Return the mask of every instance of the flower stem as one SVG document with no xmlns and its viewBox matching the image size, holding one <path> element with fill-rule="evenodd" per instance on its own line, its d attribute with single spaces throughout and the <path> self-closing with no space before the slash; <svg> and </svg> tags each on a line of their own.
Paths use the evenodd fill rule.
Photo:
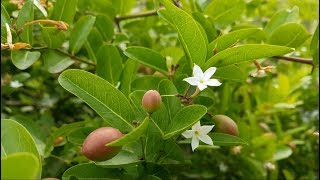
<svg viewBox="0 0 320 180">
<path fill-rule="evenodd" d="M 189 97 L 194 98 L 201 92 L 199 88 L 197 86 L 195 93 L 194 91 L 194 94 L 193 94 Z"/>
<path fill-rule="evenodd" d="M 176 97 L 176 94 L 172 95 L 161 95 L 161 97 Z"/>
</svg>

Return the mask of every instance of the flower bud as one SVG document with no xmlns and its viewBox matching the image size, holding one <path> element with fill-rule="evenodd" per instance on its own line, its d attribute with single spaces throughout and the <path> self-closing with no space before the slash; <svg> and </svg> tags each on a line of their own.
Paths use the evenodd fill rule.
<svg viewBox="0 0 320 180">
<path fill-rule="evenodd" d="M 155 111 L 160 108 L 161 104 L 161 97 L 159 93 L 155 90 L 148 90 L 144 95 L 142 99 L 142 105 L 143 109 L 149 113 L 151 113 Z"/>
<path fill-rule="evenodd" d="M 238 136 L 239 133 L 238 128 L 236 124 L 232 119 L 227 116 L 223 115 L 216 115 L 212 117 L 215 124 L 216 131 L 219 132 L 228 134 L 236 136 Z"/>
<path fill-rule="evenodd" d="M 117 155 L 120 151 L 122 147 L 109 147 L 105 145 L 107 144 L 118 139 L 122 137 L 123 135 L 119 130 L 111 127 L 103 127 L 97 129 L 90 133 L 84 141 L 82 148 L 82 154 L 86 156 L 89 159 L 95 161 L 104 161 L 112 158 Z"/>
</svg>

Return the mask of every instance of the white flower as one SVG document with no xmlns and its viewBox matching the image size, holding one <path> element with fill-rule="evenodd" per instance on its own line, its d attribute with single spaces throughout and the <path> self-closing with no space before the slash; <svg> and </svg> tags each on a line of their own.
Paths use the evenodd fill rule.
<svg viewBox="0 0 320 180">
<path fill-rule="evenodd" d="M 23 84 L 16 80 L 15 81 L 11 81 L 10 84 L 11 87 L 14 88 L 18 88 L 22 86 L 23 86 Z"/>
<path fill-rule="evenodd" d="M 199 145 L 199 140 L 207 144 L 212 145 L 213 145 L 212 139 L 207 134 L 213 129 L 214 125 L 208 126 L 201 126 L 200 121 L 199 121 L 194 125 L 192 126 L 192 130 L 188 130 L 181 134 L 186 138 L 192 138 L 191 146 L 193 152 Z"/>
<path fill-rule="evenodd" d="M 39 9 L 44 16 L 47 17 L 47 13 L 45 9 L 38 0 L 34 0 L 33 2 L 35 6 Z"/>
<path fill-rule="evenodd" d="M 216 69 L 216 67 L 211 67 L 208 69 L 203 73 L 203 72 L 198 65 L 194 64 L 193 73 L 193 77 L 189 77 L 184 79 L 182 79 L 190 84 L 190 85 L 198 87 L 200 91 L 204 90 L 208 86 L 219 86 L 222 84 L 216 79 L 210 79 L 213 74 L 215 73 Z"/>
</svg>

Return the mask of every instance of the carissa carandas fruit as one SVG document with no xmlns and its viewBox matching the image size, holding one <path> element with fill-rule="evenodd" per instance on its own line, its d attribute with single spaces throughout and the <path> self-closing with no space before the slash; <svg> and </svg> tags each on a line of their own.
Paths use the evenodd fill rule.
<svg viewBox="0 0 320 180">
<path fill-rule="evenodd" d="M 118 129 L 110 127 L 102 127 L 97 129 L 90 133 L 84 141 L 82 148 L 82 154 L 86 156 L 89 159 L 95 161 L 104 161 L 112 158 L 118 154 L 122 147 L 109 147 L 105 145 L 107 144 L 118 139 L 122 137 L 123 135 Z"/>
<path fill-rule="evenodd" d="M 239 134 L 238 127 L 236 123 L 230 118 L 228 116 L 222 115 L 216 115 L 212 117 L 215 124 L 215 128 L 216 132 L 219 132 L 228 134 L 236 136 L 240 135 Z"/>
<path fill-rule="evenodd" d="M 162 100 L 160 94 L 155 90 L 148 90 L 144 95 L 142 99 L 142 106 L 145 111 L 149 113 L 150 113 L 154 112 L 160 108 Z"/>
</svg>

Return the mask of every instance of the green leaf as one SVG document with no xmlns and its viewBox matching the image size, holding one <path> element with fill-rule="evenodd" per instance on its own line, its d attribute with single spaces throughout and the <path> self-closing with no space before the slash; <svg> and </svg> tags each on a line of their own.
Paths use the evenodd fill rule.
<svg viewBox="0 0 320 180">
<path fill-rule="evenodd" d="M 13 64 L 19 69 L 22 70 L 24 70 L 31 66 L 36 60 L 38 60 L 41 54 L 40 52 L 36 51 L 18 50 L 13 50 L 15 51 L 11 51 L 11 56 Z"/>
<path fill-rule="evenodd" d="M 166 0 L 162 0 L 163 3 L 166 9 L 157 10 L 160 17 L 169 22 L 175 29 L 178 33 L 180 41 L 183 47 L 191 68 L 193 67 L 193 62 L 201 67 L 204 63 L 206 59 L 207 49 L 207 41 L 206 43 L 207 37 L 203 36 L 201 28 L 195 20 L 187 13 L 179 8 L 175 6 L 170 2 Z"/>
<path fill-rule="evenodd" d="M 140 157 L 136 154 L 136 153 L 124 150 L 121 150 L 116 156 L 109 160 L 101 162 L 94 162 L 97 163 L 95 164 L 104 168 L 118 168 L 134 165 L 140 163 L 141 163 Z"/>
<path fill-rule="evenodd" d="M 112 39 L 114 34 L 114 28 L 113 23 L 114 23 L 108 16 L 104 15 L 97 15 L 96 18 L 95 26 L 98 30 L 102 36 L 104 40 L 104 41 L 108 41 Z"/>
<path fill-rule="evenodd" d="M 76 129 L 71 132 L 70 133 L 68 136 L 68 141 L 78 145 L 82 145 L 84 141 L 89 134 L 97 128 L 93 127 L 81 127 Z"/>
<path fill-rule="evenodd" d="M 35 143 L 32 137 L 26 129 L 22 125 L 15 121 L 7 119 L 2 119 L 1 122 L 1 157 L 4 158 L 8 156 L 16 153 L 25 152 L 30 153 L 34 155 L 38 162 L 39 167 L 37 172 L 37 176 L 40 177 L 41 173 L 41 159 L 39 154 Z"/>
<path fill-rule="evenodd" d="M 170 119 L 172 119 L 175 115 L 181 108 L 181 105 L 180 98 L 179 98 L 175 96 L 163 96 L 162 99 L 162 101 L 166 107 L 168 111 Z M 159 87 L 158 89 L 160 94 L 163 95 L 174 95 L 178 94 L 178 92 L 176 88 L 172 82 L 170 80 L 164 79 L 159 83 Z"/>
<path fill-rule="evenodd" d="M 76 54 L 79 51 L 85 42 L 95 22 L 96 17 L 89 15 L 88 15 L 80 18 L 75 24 L 70 34 L 70 45 L 69 49 L 72 55 Z"/>
<path fill-rule="evenodd" d="M 144 119 L 139 126 L 132 131 L 127 134 L 126 134 L 120 138 L 115 141 L 113 141 L 110 143 L 106 144 L 106 146 L 122 146 L 127 144 L 136 140 L 143 135 L 144 135 L 146 130 L 148 126 L 149 121 L 150 121 L 148 117 Z"/>
<path fill-rule="evenodd" d="M 293 22 L 297 22 L 299 19 L 299 8 L 296 6 L 295 6 L 290 10 L 286 10 L 286 9 L 279 11 L 272 16 L 272 17 L 264 29 L 264 30 L 266 33 L 267 37 L 269 37 L 272 33 L 275 30 L 281 25 L 286 23 Z"/>
<path fill-rule="evenodd" d="M 115 9 L 116 9 L 116 13 L 120 15 L 123 15 L 130 11 L 134 6 L 136 2 L 136 0 L 115 0 L 117 1 L 112 1 L 113 4 L 112 4 Z"/>
<path fill-rule="evenodd" d="M 281 146 L 276 149 L 276 153 L 273 156 L 273 161 L 277 161 L 288 158 L 288 157 L 292 155 L 293 152 L 291 148 L 287 146 Z"/>
<path fill-rule="evenodd" d="M 225 146 L 242 145 L 248 145 L 248 143 L 242 139 L 236 136 L 231 135 L 222 133 L 209 133 L 208 135 L 212 138 L 213 142 L 214 145 L 219 146 Z"/>
<path fill-rule="evenodd" d="M 59 21 L 63 21 L 69 24 L 71 24 L 73 21 L 74 16 L 75 16 L 77 5 L 78 0 L 57 0 L 55 4 L 54 3 L 54 7 L 51 18 L 53 20 Z"/>
<path fill-rule="evenodd" d="M 173 136 L 179 134 L 183 132 L 189 128 L 202 118 L 201 117 L 205 115 L 207 111 L 207 109 L 205 106 L 199 105 L 189 105 L 191 106 L 187 106 L 178 111 L 174 117 L 171 121 L 168 128 L 166 129 L 164 139 L 168 139 Z"/>
<path fill-rule="evenodd" d="M 63 54 L 54 50 L 50 50 L 50 49 L 45 52 L 43 57 L 44 63 L 45 68 L 51 73 L 59 73 L 67 68 L 73 64 L 74 62 L 70 57 Z"/>
<path fill-rule="evenodd" d="M 99 77 L 95 75 L 85 71 L 81 70 L 66 70 L 60 75 L 58 80 L 61 86 L 78 97 L 83 100 L 101 116 L 105 120 L 112 126 L 123 131 L 130 131 L 134 128 L 131 124 L 134 119 L 134 113 L 132 108 L 129 102 L 123 94 L 111 84 Z"/>
<path fill-rule="evenodd" d="M 218 68 L 217 69 L 215 73 L 212 77 L 215 78 L 220 79 L 233 81 L 240 82 L 244 82 L 246 80 L 247 76 L 240 68 L 235 65 L 229 65 L 231 66 L 226 66 Z"/>
<path fill-rule="evenodd" d="M 150 49 L 142 47 L 138 47 L 132 46 L 133 47 L 128 47 L 124 52 L 125 55 L 130 58 L 138 62 L 156 70 L 164 74 L 165 75 L 168 73 L 165 59 L 161 54 Z"/>
<path fill-rule="evenodd" d="M 158 87 L 159 82 L 163 79 L 164 79 L 164 77 L 150 76 L 144 76 L 136 79 L 131 83 L 132 91 L 139 90 L 149 90 L 151 89 L 156 90 Z"/>
<path fill-rule="evenodd" d="M 97 60 L 96 73 L 97 75 L 111 83 L 111 84 L 116 85 L 119 80 L 121 74 L 122 68 L 122 60 L 118 51 L 117 48 L 111 45 L 103 45 L 99 50 L 97 56 Z"/>
<path fill-rule="evenodd" d="M 138 63 L 135 61 L 131 59 L 128 59 L 124 65 L 124 66 L 120 79 L 120 85 L 119 89 L 127 98 L 131 92 L 131 83 L 132 81 L 136 76 L 137 71 L 138 67 Z"/>
<path fill-rule="evenodd" d="M 161 131 L 161 135 L 163 136 L 165 131 L 166 130 L 168 126 L 171 121 L 168 111 L 164 104 L 165 103 L 161 103 L 161 104 L 160 108 L 156 111 L 152 113 L 151 118 L 151 119 L 155 124 L 160 131 Z M 140 101 L 141 105 L 142 107 L 142 103 Z"/>
<path fill-rule="evenodd" d="M 211 23 L 202 13 L 198 12 L 193 12 L 195 13 L 192 13 L 193 18 L 200 24 L 205 32 L 209 42 L 210 42 L 217 36 L 217 32 L 213 27 Z"/>
<path fill-rule="evenodd" d="M 163 57 L 167 57 L 168 56 L 172 58 L 172 64 L 170 65 L 177 65 L 182 57 L 184 56 L 184 51 L 180 47 L 172 46 L 171 47 L 167 47 L 161 50 L 161 52 L 160 52 Z M 168 66 L 168 63 L 166 63 L 167 65 L 167 69 L 169 69 L 172 67 Z"/>
<path fill-rule="evenodd" d="M 212 52 L 215 47 L 216 49 L 216 51 L 219 52 L 228 48 L 232 45 L 238 41 L 243 40 L 256 33 L 259 31 L 263 31 L 259 28 L 249 28 L 245 29 L 242 29 L 230 32 L 230 33 L 220 36 L 210 43 L 208 47 L 209 52 L 213 53 Z"/>
<path fill-rule="evenodd" d="M 22 40 L 22 41 L 31 45 L 33 44 L 33 28 L 32 24 L 31 26 L 24 27 L 24 24 L 34 20 L 34 6 L 33 1 L 29 1 L 25 2 L 19 13 L 16 24 L 16 28 L 18 29 L 22 29 L 22 31 L 20 35 L 19 36 Z"/>
<path fill-rule="evenodd" d="M 129 95 L 130 102 L 131 100 L 133 107 L 134 108 L 137 115 L 137 120 L 142 120 L 148 115 L 147 112 L 144 111 L 142 107 L 142 98 L 146 91 L 142 90 L 138 90 L 133 92 Z"/>
<path fill-rule="evenodd" d="M 1 4 L 1 25 L 5 25 L 7 23 L 10 27 L 11 23 L 11 20 L 9 15 L 8 12 L 7 12 L 5 7 Z"/>
<path fill-rule="evenodd" d="M 66 38 L 66 36 L 65 32 L 60 30 L 55 27 L 47 27 L 41 26 L 42 30 L 42 33 L 45 44 L 46 43 L 48 47 L 53 49 L 61 47 Z"/>
<path fill-rule="evenodd" d="M 41 169 L 41 167 L 39 161 L 35 155 L 31 153 L 25 152 L 21 152 L 17 153 L 11 154 L 5 157 L 1 158 L 1 179 L 35 179 L 39 178 L 39 173 Z"/>
<path fill-rule="evenodd" d="M 244 62 L 258 59 L 262 58 L 273 57 L 271 56 L 283 55 L 291 52 L 295 50 L 294 49 L 286 47 L 273 45 L 261 44 L 249 44 L 245 45 L 242 45 L 230 48 L 227 49 L 217 53 L 217 54 L 209 59 L 206 63 L 204 67 L 204 69 L 208 69 L 208 68 L 213 66 L 220 67 Z"/>
<path fill-rule="evenodd" d="M 87 38 L 87 40 L 84 45 L 86 50 L 87 50 L 88 53 L 88 57 L 93 60 L 91 61 L 97 62 L 97 60 L 96 56 L 98 52 L 98 51 L 103 44 L 103 39 L 101 35 L 98 30 L 94 27 L 93 27 Z"/>
<path fill-rule="evenodd" d="M 275 29 L 268 40 L 270 44 L 272 44 L 290 47 L 294 48 L 298 47 L 304 42 L 311 36 L 303 26 L 299 24 L 295 23 L 289 23 L 279 26 L 276 30 Z"/>
<path fill-rule="evenodd" d="M 313 60 L 313 64 L 315 65 L 319 65 L 319 23 L 314 33 L 311 41 L 310 48 L 312 54 Z"/>
<path fill-rule="evenodd" d="M 81 180 L 90 179 L 118 179 L 120 178 L 122 174 L 121 169 L 115 168 L 109 168 L 111 169 L 104 168 L 94 164 L 95 163 L 83 163 L 85 164 L 80 164 L 73 166 L 65 171 L 62 176 L 62 180 L 66 180 L 77 179 Z"/>
<path fill-rule="evenodd" d="M 236 20 L 240 18 L 242 13 L 245 9 L 245 4 L 243 0 L 214 0 L 205 8 L 204 13 L 204 14 L 209 15 L 210 18 L 212 22 L 220 27 L 224 27 L 231 24 L 232 23 Z"/>
</svg>

